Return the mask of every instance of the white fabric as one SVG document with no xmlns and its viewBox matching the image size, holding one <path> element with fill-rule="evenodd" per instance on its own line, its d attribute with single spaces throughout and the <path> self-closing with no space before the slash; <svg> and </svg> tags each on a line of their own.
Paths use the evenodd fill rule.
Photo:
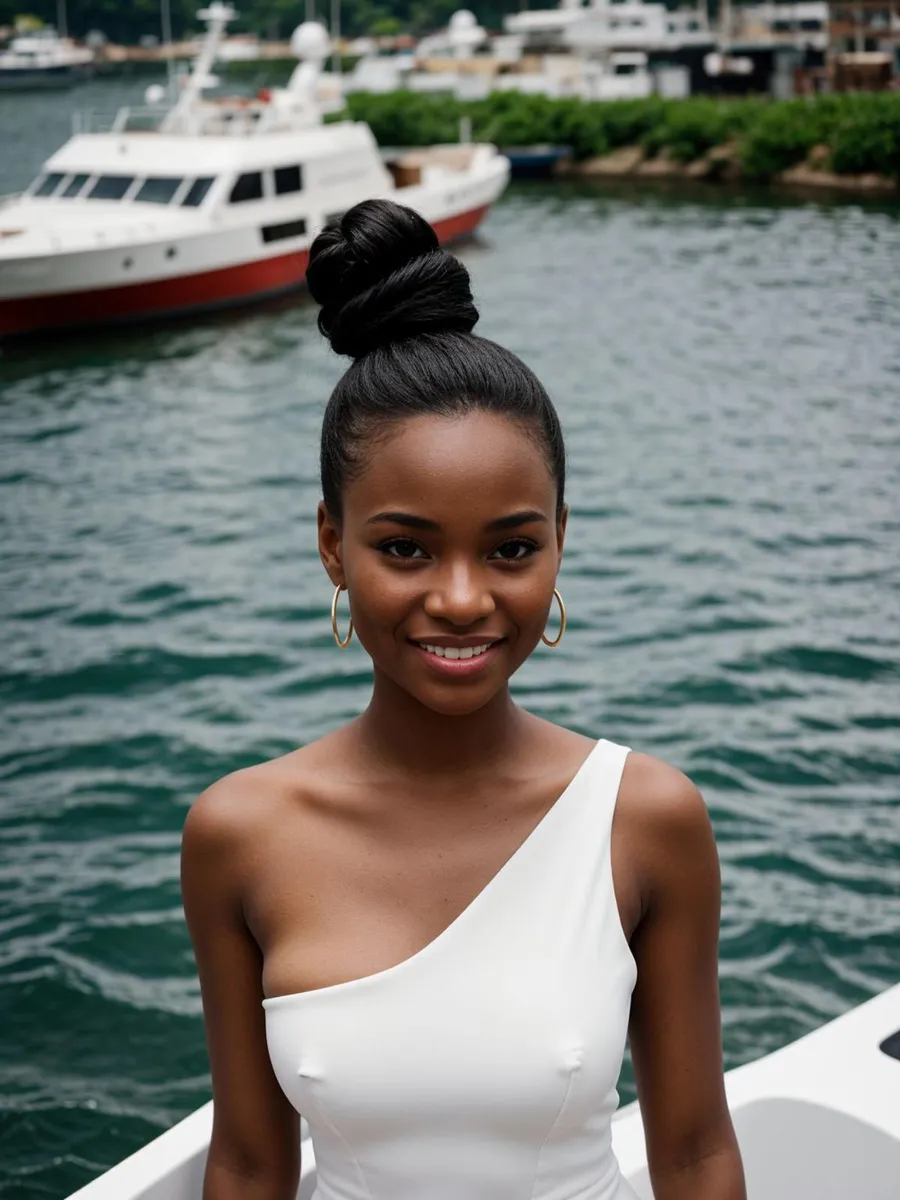
<svg viewBox="0 0 900 1200">
<path fill-rule="evenodd" d="M 627 748 L 603 740 L 597 743 L 569 785 L 522 845 L 454 922 L 413 957 L 374 975 L 316 990 L 264 999 L 268 1048 L 275 1073 L 288 1098 L 309 1123 L 319 1175 L 314 1200 L 628 1200 L 636 1195 L 621 1176 L 611 1146 L 610 1121 L 618 1102 L 617 1085 L 637 968 L 621 926 L 611 877 L 610 830 Z"/>
</svg>

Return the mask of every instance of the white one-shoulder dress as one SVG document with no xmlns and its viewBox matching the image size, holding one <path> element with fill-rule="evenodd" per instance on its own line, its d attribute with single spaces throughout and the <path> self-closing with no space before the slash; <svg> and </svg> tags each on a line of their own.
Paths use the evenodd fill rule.
<svg viewBox="0 0 900 1200">
<path fill-rule="evenodd" d="M 265 998 L 267 1044 L 274 1072 L 288 1098 L 309 1123 L 319 1176 L 314 1200 L 629 1200 L 636 1195 L 621 1175 L 611 1147 L 611 1119 L 619 1101 L 616 1086 L 623 1055 L 636 966 L 621 925 L 612 880 L 609 833 L 628 748 L 601 739 L 548 813 L 466 909 L 433 941 L 405 961 L 370 976 L 308 992 Z"/>
</svg>

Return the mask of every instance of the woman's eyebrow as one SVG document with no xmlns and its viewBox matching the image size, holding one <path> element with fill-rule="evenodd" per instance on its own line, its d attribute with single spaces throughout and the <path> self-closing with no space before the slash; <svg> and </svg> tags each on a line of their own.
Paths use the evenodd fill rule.
<svg viewBox="0 0 900 1200">
<path fill-rule="evenodd" d="M 380 512 L 367 519 L 367 523 L 374 523 L 387 522 L 430 531 L 439 531 L 440 527 L 437 523 L 429 519 L 411 514 L 400 512 Z"/>
<path fill-rule="evenodd" d="M 379 512 L 367 519 L 367 523 L 387 522 L 427 531 L 440 532 L 441 528 L 437 522 L 414 514 L 395 511 Z M 528 523 L 538 522 L 547 523 L 547 516 L 536 510 L 524 510 L 491 520 L 484 527 L 486 531 L 498 531 L 512 529 Z"/>
<path fill-rule="evenodd" d="M 494 531 L 512 529 L 528 523 L 538 522 L 547 523 L 547 517 L 538 510 L 523 510 L 491 521 L 485 526 L 485 530 Z"/>
</svg>

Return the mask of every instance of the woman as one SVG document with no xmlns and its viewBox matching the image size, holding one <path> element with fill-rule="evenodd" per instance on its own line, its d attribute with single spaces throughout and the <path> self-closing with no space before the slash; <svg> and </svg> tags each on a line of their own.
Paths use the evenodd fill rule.
<svg viewBox="0 0 900 1200">
<path fill-rule="evenodd" d="M 543 386 L 517 356 L 470 333 L 477 320 L 465 267 L 442 249 L 423 218 L 388 201 L 360 203 L 315 239 L 307 273 L 322 332 L 354 361 L 331 395 L 322 430 L 318 549 L 334 590 L 332 629 L 339 646 L 357 637 L 373 662 L 373 696 L 363 715 L 308 746 L 219 780 L 193 804 L 184 827 L 182 893 L 202 991 L 215 1112 L 203 1200 L 293 1200 L 299 1173 L 298 1110 L 308 1119 L 316 1152 L 319 1200 L 622 1200 L 633 1195 L 610 1149 L 610 1125 L 627 1031 L 630 1038 L 656 1200 L 744 1200 L 743 1171 L 724 1095 L 717 979 L 719 879 L 715 846 L 704 802 L 690 781 L 672 766 L 601 739 L 596 742 L 521 710 L 510 697 L 509 679 L 541 641 L 555 647 L 565 632 L 565 609 L 556 585 L 567 521 L 564 448 L 557 416 Z M 561 622 L 549 633 L 548 616 L 557 606 Z"/>
</svg>

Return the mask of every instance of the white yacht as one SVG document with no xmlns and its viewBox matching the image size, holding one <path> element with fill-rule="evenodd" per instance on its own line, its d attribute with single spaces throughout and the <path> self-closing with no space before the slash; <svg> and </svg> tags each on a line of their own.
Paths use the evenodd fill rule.
<svg viewBox="0 0 900 1200">
<path fill-rule="evenodd" d="M 38 31 L 14 37 L 6 50 L 0 53 L 0 90 L 22 90 L 70 87 L 85 77 L 90 69 L 94 56 L 91 50 L 77 45 L 70 38 L 61 38 L 53 28 L 45 28 Z"/>
<path fill-rule="evenodd" d="M 168 109 L 121 110 L 107 132 L 79 131 L 50 159 L 25 193 L 0 205 L 0 338 L 220 306 L 286 292 L 303 284 L 310 243 L 328 219 L 366 198 L 393 197 L 422 213 L 444 242 L 472 232 L 507 185 L 509 161 L 489 144 L 433 146 L 385 162 L 368 125 L 351 121 L 322 122 L 323 112 L 342 107 L 339 81 L 321 71 L 331 45 L 323 26 L 310 22 L 298 27 L 292 45 L 301 61 L 285 89 L 266 89 L 254 97 L 209 98 L 210 74 L 223 30 L 235 11 L 216 2 L 199 14 L 209 25 L 205 44 L 176 103 Z"/>
<path fill-rule="evenodd" d="M 412 91 L 451 94 L 459 100 L 478 100 L 498 91 L 593 100 L 635 99 L 658 93 L 667 96 L 687 95 L 691 89 L 690 61 L 695 60 L 694 74 L 704 52 L 711 50 L 715 41 L 701 9 L 667 10 L 664 4 L 643 0 L 594 0 L 590 5 L 564 0 L 559 8 L 526 10 L 504 17 L 504 34 L 491 36 L 467 9 L 455 12 L 446 28 L 421 40 L 413 55 L 364 56 L 344 82 L 344 91 L 367 90 L 383 92 L 404 88 Z"/>
<path fill-rule="evenodd" d="M 583 39 L 570 37 L 573 31 L 590 29 L 594 44 L 602 42 L 609 50 L 675 53 L 682 49 L 709 45 L 714 39 L 703 8 L 668 9 L 666 5 L 654 0 L 562 0 L 558 8 L 527 9 L 504 16 L 504 30 L 523 38 L 525 52 L 553 51 L 577 43 Z"/>
<path fill-rule="evenodd" d="M 579 62 L 581 82 L 577 93 L 584 99 L 635 99 L 655 93 L 670 97 L 687 96 L 700 81 L 700 64 L 703 55 L 713 49 L 716 41 L 703 4 L 673 9 L 653 0 L 562 0 L 558 8 L 527 9 L 504 17 L 506 34 L 520 38 L 523 56 L 542 55 L 545 62 L 551 62 L 567 53 Z"/>
</svg>

